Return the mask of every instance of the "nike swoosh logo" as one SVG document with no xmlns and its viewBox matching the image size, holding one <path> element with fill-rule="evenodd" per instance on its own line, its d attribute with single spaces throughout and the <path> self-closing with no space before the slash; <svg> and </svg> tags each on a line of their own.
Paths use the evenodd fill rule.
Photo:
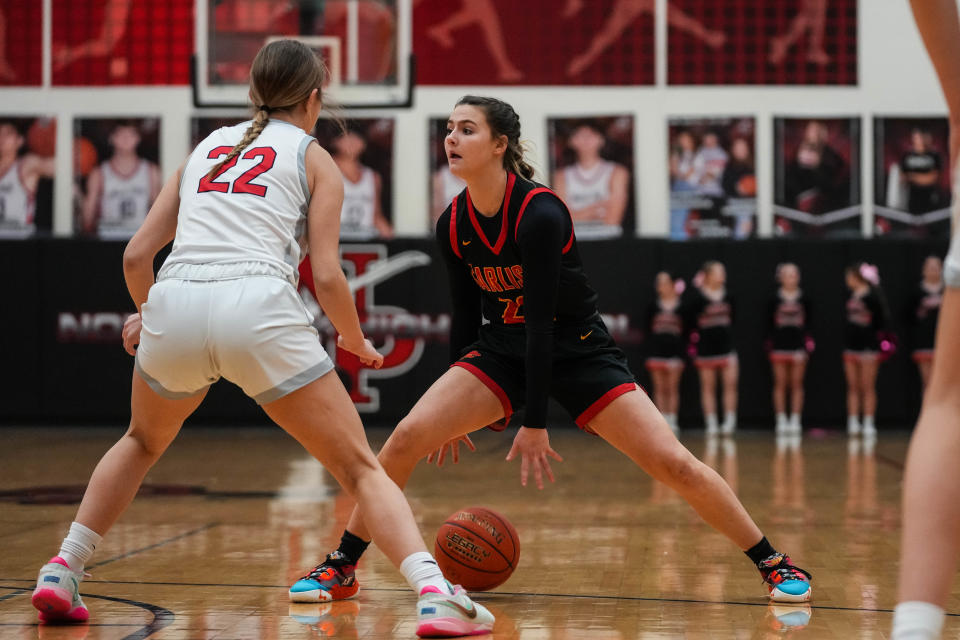
<svg viewBox="0 0 960 640">
<path fill-rule="evenodd" d="M 462 245 L 465 246 L 469 245 L 472 241 L 473 240 L 465 240 L 467 241 L 462 241 Z"/>
<path fill-rule="evenodd" d="M 590 336 L 593 332 L 593 330 L 591 330 L 591 331 L 587 333 L 580 336 L 580 340 L 584 340 Z"/>
<path fill-rule="evenodd" d="M 441 602 L 458 610 L 469 618 L 473 619 L 477 617 L 477 611 L 475 607 L 471 604 L 471 608 L 467 609 L 458 603 L 450 600 L 442 600 Z"/>
</svg>

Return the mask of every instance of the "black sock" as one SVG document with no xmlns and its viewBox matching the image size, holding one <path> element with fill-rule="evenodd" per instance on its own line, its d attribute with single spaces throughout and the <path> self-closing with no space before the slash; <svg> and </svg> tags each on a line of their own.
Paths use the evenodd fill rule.
<svg viewBox="0 0 960 640">
<path fill-rule="evenodd" d="M 759 542 L 749 549 L 744 552 L 756 566 L 762 561 L 778 552 L 771 546 L 766 537 L 763 537 Z"/>
<path fill-rule="evenodd" d="M 345 529 L 341 539 L 339 546 L 337 550 L 353 564 L 356 564 L 369 545 L 370 541 L 365 541 Z"/>
</svg>

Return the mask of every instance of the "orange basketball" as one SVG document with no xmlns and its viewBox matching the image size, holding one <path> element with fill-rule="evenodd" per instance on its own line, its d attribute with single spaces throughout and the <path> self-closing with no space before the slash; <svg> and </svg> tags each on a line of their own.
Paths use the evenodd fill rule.
<svg viewBox="0 0 960 640">
<path fill-rule="evenodd" d="M 460 510 L 448 517 L 437 533 L 435 548 L 435 556 L 444 575 L 453 583 L 459 584 L 469 591 L 485 591 L 501 585 L 510 577 L 518 563 L 520 546 L 516 530 L 508 520 L 493 510 L 480 507 L 471 507 Z"/>
<path fill-rule="evenodd" d="M 55 155 L 56 137 L 56 120 L 52 118 L 39 118 L 32 123 L 27 133 L 27 142 L 28 146 L 33 153 L 43 157 L 51 157 Z"/>
<path fill-rule="evenodd" d="M 87 176 L 97 163 L 98 159 L 98 154 L 95 146 L 90 140 L 84 137 L 78 137 L 74 139 L 73 151 L 74 163 L 74 173 L 81 176 Z"/>
<path fill-rule="evenodd" d="M 752 175 L 745 175 L 737 182 L 737 189 L 740 195 L 747 197 L 752 197 L 756 195 L 756 178 Z"/>
</svg>

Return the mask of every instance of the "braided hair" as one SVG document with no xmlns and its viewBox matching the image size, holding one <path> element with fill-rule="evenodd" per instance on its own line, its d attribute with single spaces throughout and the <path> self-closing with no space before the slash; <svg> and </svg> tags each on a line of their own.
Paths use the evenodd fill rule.
<svg viewBox="0 0 960 640">
<path fill-rule="evenodd" d="M 318 96 L 322 98 L 322 88 L 327 82 L 328 72 L 324 63 L 311 49 L 301 42 L 294 40 L 278 40 L 265 45 L 257 54 L 251 66 L 250 79 L 250 97 L 254 104 L 255 112 L 252 122 L 241 139 L 226 156 L 211 168 L 207 177 L 214 178 L 222 171 L 224 166 L 235 158 L 260 135 L 268 123 L 272 112 L 292 109 L 306 100 L 315 89 L 319 91 Z"/>
<path fill-rule="evenodd" d="M 507 140 L 507 148 L 504 154 L 503 163 L 505 169 L 522 177 L 529 180 L 533 178 L 534 170 L 524 159 L 524 147 L 520 140 L 521 130 L 519 116 L 510 104 L 496 98 L 466 95 L 457 102 L 457 106 L 464 105 L 479 107 L 483 112 L 494 136 L 505 136 Z"/>
</svg>

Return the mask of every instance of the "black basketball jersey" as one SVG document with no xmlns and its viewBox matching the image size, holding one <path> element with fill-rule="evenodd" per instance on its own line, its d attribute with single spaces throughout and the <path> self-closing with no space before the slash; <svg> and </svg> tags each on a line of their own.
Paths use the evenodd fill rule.
<svg viewBox="0 0 960 640">
<path fill-rule="evenodd" d="M 559 282 L 554 321 L 563 324 L 582 323 L 597 313 L 597 295 L 590 286 L 583 270 L 573 232 L 572 220 L 565 205 L 549 188 L 511 173 L 508 177 L 502 209 L 493 217 L 477 214 L 467 189 L 457 196 L 438 222 L 438 234 L 446 227 L 450 249 L 463 264 L 469 275 L 482 293 L 482 309 L 484 317 L 494 325 L 521 325 L 525 323 L 523 258 L 518 241 L 520 223 L 534 198 L 552 198 L 561 205 L 565 216 L 564 229 L 567 239 L 560 258 Z"/>
<path fill-rule="evenodd" d="M 802 291 L 798 291 L 798 295 L 794 298 L 788 298 L 784 296 L 782 290 L 778 290 L 769 304 L 770 324 L 770 336 L 772 343 L 772 348 L 776 351 L 795 351 L 804 349 L 805 338 L 809 321 L 809 303 Z"/>
</svg>

